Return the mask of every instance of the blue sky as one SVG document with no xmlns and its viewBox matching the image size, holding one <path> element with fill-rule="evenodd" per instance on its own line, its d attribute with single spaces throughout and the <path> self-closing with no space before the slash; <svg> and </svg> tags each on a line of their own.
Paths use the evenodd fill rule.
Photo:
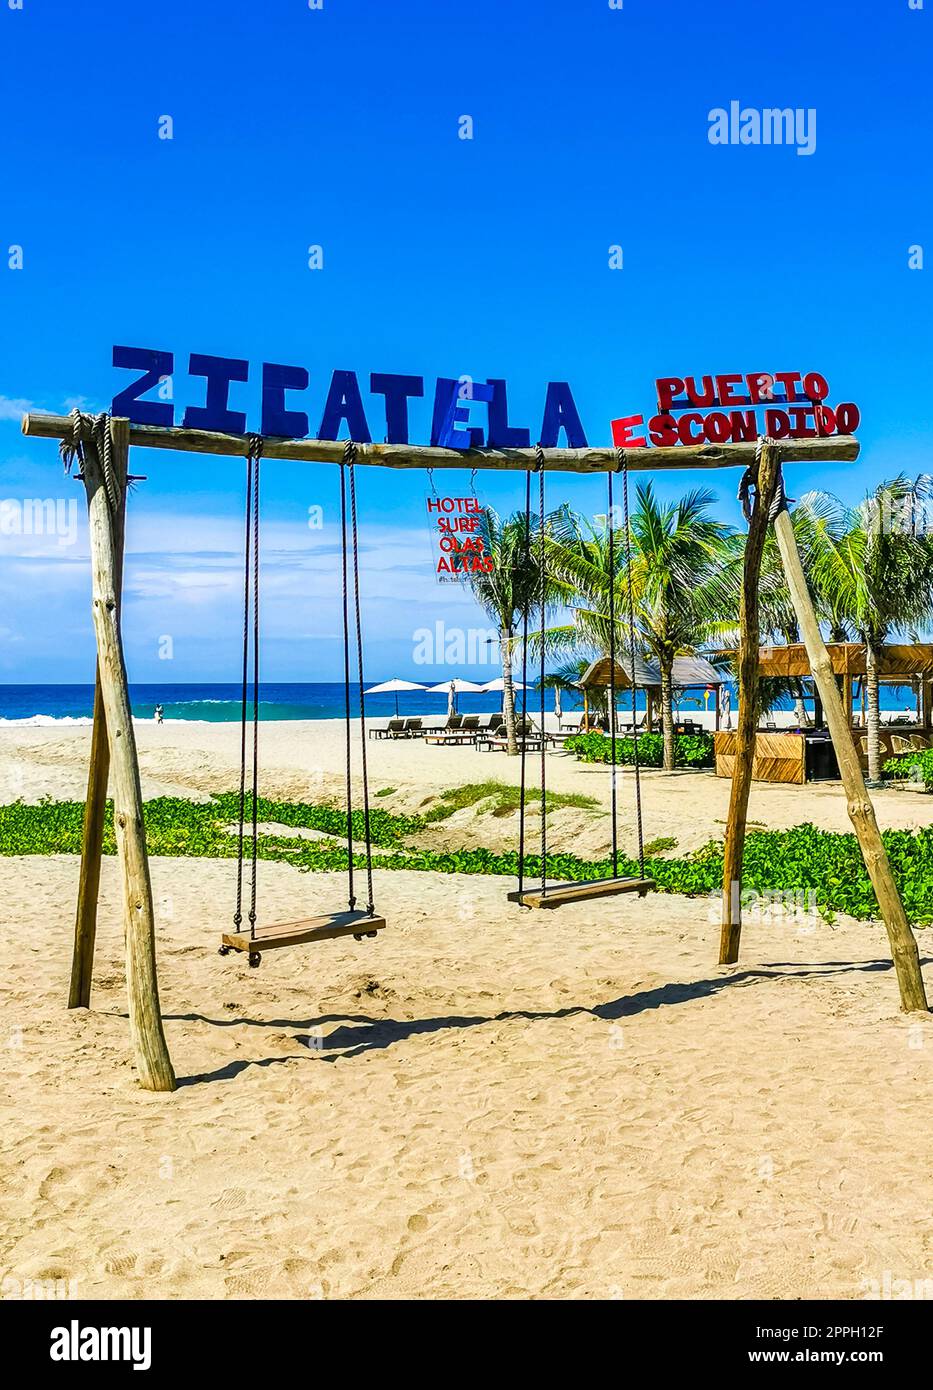
<svg viewBox="0 0 933 1390">
<path fill-rule="evenodd" d="M 55 443 L 20 438 L 20 409 L 105 408 L 127 377 L 110 365 L 114 342 L 174 351 L 176 410 L 202 402 L 202 384 L 184 373 L 190 351 L 249 358 L 252 377 L 233 402 L 258 422 L 260 362 L 300 363 L 312 374 L 306 408 L 315 420 L 333 368 L 438 376 L 506 377 L 513 419 L 537 432 L 547 380 L 569 379 L 591 442 L 607 443 L 612 416 L 651 409 L 656 376 L 767 370 L 821 371 L 834 400 L 856 400 L 863 411 L 861 462 L 790 474 L 791 493 L 822 485 L 854 501 L 879 476 L 930 467 L 931 275 L 907 267 L 911 245 L 933 252 L 929 166 L 933 3 L 914 11 L 905 0 L 763 7 L 666 0 L 454 4 L 416 0 L 327 0 L 315 11 L 302 0 L 166 0 L 148 8 L 103 0 L 89 7 L 24 0 L 22 10 L 0 9 L 3 200 L 0 210 L 0 500 L 83 498 L 59 473 Z M 236 679 L 242 467 L 233 461 L 134 450 L 133 469 L 149 477 L 131 498 L 124 632 L 132 680 Z M 332 679 L 340 672 L 335 469 L 268 463 L 264 470 L 264 660 L 269 679 Z M 372 677 L 432 674 L 413 665 L 413 635 L 420 626 L 486 627 L 466 592 L 434 583 L 422 475 L 360 470 L 367 664 Z M 0 535 L 0 680 L 83 681 L 94 675 L 85 530 L 82 515 L 74 537 Z M 745 106 L 816 109 L 817 149 L 710 145 L 708 112 L 735 99 Z M 603 483 L 562 478 L 549 491 L 590 516 L 603 508 Z M 479 496 L 504 511 L 520 505 L 522 478 L 479 479 Z M 735 472 L 705 475 L 735 522 Z M 412 408 L 412 439 L 428 438 L 428 402 Z M 658 483 L 668 497 L 697 482 L 684 473 Z M 324 270 L 308 269 L 308 246 L 323 247 Z M 609 270 L 610 246 L 623 247 L 624 270 Z M 9 246 L 23 247 L 23 269 L 8 269 Z M 323 507 L 323 529 L 307 528 L 311 506 Z M 461 116 L 473 117 L 473 140 L 459 139 Z M 157 138 L 163 115 L 172 116 L 173 140 Z M 172 661 L 159 659 L 163 637 L 172 637 Z"/>
</svg>

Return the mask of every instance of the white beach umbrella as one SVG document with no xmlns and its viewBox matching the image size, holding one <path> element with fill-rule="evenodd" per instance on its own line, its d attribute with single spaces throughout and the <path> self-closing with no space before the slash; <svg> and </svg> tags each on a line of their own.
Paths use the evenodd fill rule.
<svg viewBox="0 0 933 1390">
<path fill-rule="evenodd" d="M 485 693 L 504 693 L 504 681 L 501 676 L 487 682 L 482 688 Z M 512 685 L 514 691 L 523 691 L 529 687 L 517 680 L 513 679 Z M 502 711 L 504 714 L 504 699 L 501 703 L 502 707 Z"/>
<path fill-rule="evenodd" d="M 501 676 L 488 682 L 480 688 L 484 693 L 501 692 L 504 690 L 504 681 Z M 519 681 L 513 679 L 512 683 L 513 689 L 520 690 L 528 688 Z"/>
<path fill-rule="evenodd" d="M 427 687 L 428 693 L 448 693 L 448 716 L 456 712 L 456 695 L 463 693 L 483 693 L 484 687 L 474 682 L 461 678 L 454 678 L 448 681 L 441 682 L 434 686 Z"/>
<path fill-rule="evenodd" d="M 378 693 L 395 693 L 395 707 L 397 716 L 399 711 L 398 700 L 398 692 L 419 690 L 423 691 L 427 688 L 422 684 L 395 678 L 376 685 L 363 692 L 368 695 Z"/>
</svg>

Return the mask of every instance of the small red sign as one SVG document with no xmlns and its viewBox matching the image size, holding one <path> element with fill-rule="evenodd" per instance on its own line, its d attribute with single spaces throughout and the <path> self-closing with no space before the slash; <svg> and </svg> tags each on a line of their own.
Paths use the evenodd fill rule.
<svg viewBox="0 0 933 1390">
<path fill-rule="evenodd" d="M 458 497 L 454 496 L 444 497 L 434 495 L 427 498 L 427 510 L 432 529 L 432 553 L 436 576 L 440 582 L 456 582 L 468 580 L 474 573 L 490 573 L 494 568 L 494 560 L 486 552 L 483 527 L 484 509 L 476 496 Z"/>
</svg>

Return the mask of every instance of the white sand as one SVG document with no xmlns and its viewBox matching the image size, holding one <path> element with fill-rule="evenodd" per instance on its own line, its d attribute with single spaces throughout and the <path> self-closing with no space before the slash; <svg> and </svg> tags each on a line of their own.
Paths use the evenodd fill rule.
<svg viewBox="0 0 933 1390">
<path fill-rule="evenodd" d="M 139 1091 L 129 1057 L 116 862 L 105 861 L 92 1011 L 66 1011 L 76 859 L 0 859 L 4 920 L 1 1033 L 9 1091 L 3 1110 L 0 1265 L 7 1297 L 30 1280 L 71 1279 L 78 1297 L 574 1297 L 861 1298 L 884 1278 L 922 1280 L 931 1272 L 929 1095 L 933 1018 L 901 1016 L 882 929 L 841 919 L 833 927 L 789 918 L 747 924 L 738 968 L 715 966 L 718 930 L 707 902 L 668 896 L 611 900 L 534 915 L 504 903 L 505 880 L 377 872 L 377 903 L 391 923 L 377 941 L 339 942 L 269 956 L 258 973 L 215 950 L 232 908 L 232 862 L 153 859 L 163 1013 L 181 1088 L 168 1098 Z M 145 795 L 231 789 L 236 765 L 236 726 L 170 725 L 140 728 Z M 0 797 L 82 796 L 89 730 L 10 728 L 0 731 Z M 518 774 L 505 755 L 370 742 L 372 784 L 400 789 L 378 804 L 410 808 L 443 785 Z M 264 726 L 265 790 L 278 795 L 316 798 L 339 788 L 341 749 L 334 725 Z M 672 835 L 682 850 L 721 833 L 729 786 L 707 774 L 646 777 L 647 836 Z M 262 864 L 261 903 L 269 918 L 340 906 L 341 878 Z M 754 787 L 750 817 L 764 823 L 846 826 L 840 790 Z M 514 822 L 461 813 L 462 825 L 444 824 L 449 843 L 514 843 Z M 606 771 L 549 756 L 552 786 L 606 797 Z M 883 825 L 928 824 L 928 798 L 887 791 L 877 798 Z M 606 818 L 570 811 L 562 826 L 570 848 L 606 839 Z"/>
</svg>

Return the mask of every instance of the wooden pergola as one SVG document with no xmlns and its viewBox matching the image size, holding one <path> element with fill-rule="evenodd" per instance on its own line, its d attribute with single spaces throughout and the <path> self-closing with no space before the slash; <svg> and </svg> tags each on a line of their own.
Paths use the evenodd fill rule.
<svg viewBox="0 0 933 1390">
<path fill-rule="evenodd" d="M 929 725 L 933 708 L 931 693 L 933 686 L 933 643 L 887 644 L 880 649 L 877 665 L 878 681 L 889 684 L 910 684 L 918 689 L 918 725 Z M 868 667 L 866 646 L 859 643 L 827 643 L 826 648 L 834 675 L 841 684 L 844 707 L 851 717 L 854 682 L 866 676 Z M 762 677 L 809 679 L 813 676 L 805 645 L 798 643 L 763 647 L 759 648 L 759 672 Z"/>
<path fill-rule="evenodd" d="M 587 714 L 586 692 L 591 689 L 610 689 L 614 684 L 617 690 L 632 689 L 644 689 L 646 694 L 646 730 L 653 725 L 654 707 L 660 698 L 661 684 L 661 673 L 657 664 L 635 655 L 634 668 L 630 657 L 622 656 L 615 658 L 615 672 L 610 657 L 605 655 L 593 661 L 577 683 L 584 693 L 584 720 Z M 673 687 L 681 689 L 714 687 L 716 691 L 715 728 L 719 728 L 720 709 L 718 696 L 719 688 L 725 681 L 722 675 L 705 657 L 683 656 L 674 658 L 672 677 Z"/>
<path fill-rule="evenodd" d="M 69 1007 L 89 1007 L 108 777 L 112 785 L 115 835 L 122 876 L 129 1022 L 134 1058 L 142 1086 L 155 1091 L 174 1091 L 177 1082 L 163 1031 L 158 989 L 153 908 L 138 759 L 123 648 L 120 607 L 129 452 L 132 446 L 245 459 L 254 449 L 254 436 L 135 424 L 127 419 L 74 414 L 70 416 L 26 414 L 21 428 L 26 436 L 81 442 L 82 472 L 88 507 L 93 616 L 98 658 L 94 713 Z M 759 628 L 758 587 L 765 536 L 772 522 L 810 665 L 825 705 L 845 787 L 849 812 L 886 926 L 904 1010 L 927 1009 L 917 944 L 903 907 L 860 769 L 804 575 L 789 514 L 781 505 L 770 515 L 783 462 L 854 461 L 860 445 L 850 436 L 826 436 L 782 441 L 629 449 L 623 457 L 615 448 L 480 449 L 458 450 L 414 445 L 360 444 L 355 452 L 357 464 L 410 469 L 475 469 L 611 474 L 624 465 L 633 472 L 741 467 L 751 471 L 757 495 L 746 542 L 740 615 L 738 751 L 731 792 L 724 858 L 720 963 L 737 961 L 741 931 L 741 877 L 755 732 L 753 713 L 757 705 Z M 344 460 L 343 442 L 311 439 L 263 439 L 263 458 L 338 464 Z"/>
</svg>

